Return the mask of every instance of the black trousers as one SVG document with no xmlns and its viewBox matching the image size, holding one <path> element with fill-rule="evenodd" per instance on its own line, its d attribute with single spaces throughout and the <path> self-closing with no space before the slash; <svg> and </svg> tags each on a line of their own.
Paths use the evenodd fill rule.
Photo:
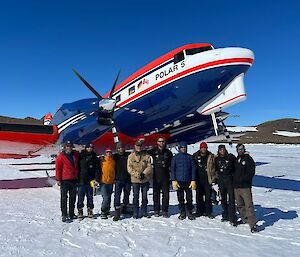
<svg viewBox="0 0 300 257">
<path fill-rule="evenodd" d="M 68 195 L 69 197 L 69 216 L 73 216 L 76 214 L 74 213 L 76 198 L 76 181 L 74 180 L 63 180 L 62 179 L 60 188 L 61 194 L 61 208 L 62 216 L 68 216 L 67 205 Z"/>
<path fill-rule="evenodd" d="M 158 212 L 162 209 L 162 212 L 168 212 L 169 206 L 169 194 L 170 184 L 169 179 L 164 179 L 166 180 L 160 181 L 153 180 L 153 195 L 154 211 L 157 212 Z M 162 191 L 162 208 L 161 208 L 160 199 L 160 194 Z"/>
<path fill-rule="evenodd" d="M 196 183 L 197 183 L 196 194 L 196 203 L 197 207 L 196 208 L 196 212 L 201 215 L 205 214 L 209 215 L 212 214 L 212 210 L 211 193 L 211 185 L 207 182 L 209 181 L 197 180 Z"/>
<path fill-rule="evenodd" d="M 231 181 L 218 180 L 220 181 L 218 183 L 221 196 L 221 202 L 223 210 L 222 217 L 232 222 L 235 222 L 237 218 L 236 217 L 235 199 L 234 194 L 234 189 Z"/>
<path fill-rule="evenodd" d="M 191 212 L 193 207 L 192 200 L 192 190 L 189 188 L 190 182 L 178 182 L 179 186 L 180 186 L 178 190 L 177 189 L 177 194 L 179 205 L 179 209 L 181 213 L 186 213 L 184 212 L 189 211 Z M 185 198 L 184 199 L 184 192 L 185 194 Z M 185 199 L 186 198 L 186 202 L 185 204 Z"/>
</svg>

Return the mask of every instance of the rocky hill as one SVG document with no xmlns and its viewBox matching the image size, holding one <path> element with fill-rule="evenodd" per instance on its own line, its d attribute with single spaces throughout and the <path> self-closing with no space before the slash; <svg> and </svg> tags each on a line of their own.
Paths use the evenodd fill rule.
<svg viewBox="0 0 300 257">
<path fill-rule="evenodd" d="M 277 120 L 269 121 L 256 126 L 257 131 L 250 131 L 242 132 L 243 135 L 239 138 L 239 142 L 244 143 L 262 143 L 295 144 L 300 144 L 300 120 L 296 119 L 286 118 Z"/>
<path fill-rule="evenodd" d="M 43 125 L 43 120 L 39 120 L 31 117 L 27 117 L 23 119 L 7 117 L 5 116 L 0 116 L 0 123 L 4 123 L 17 124 L 30 124 Z"/>
</svg>

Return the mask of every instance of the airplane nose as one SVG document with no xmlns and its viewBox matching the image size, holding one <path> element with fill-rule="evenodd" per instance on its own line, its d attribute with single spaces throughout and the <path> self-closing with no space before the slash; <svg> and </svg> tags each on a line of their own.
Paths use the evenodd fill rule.
<svg viewBox="0 0 300 257">
<path fill-rule="evenodd" d="M 254 52 L 246 48 L 234 47 L 228 47 L 226 48 L 221 48 L 213 50 L 216 57 L 225 58 L 243 58 L 250 59 L 254 60 Z"/>
</svg>

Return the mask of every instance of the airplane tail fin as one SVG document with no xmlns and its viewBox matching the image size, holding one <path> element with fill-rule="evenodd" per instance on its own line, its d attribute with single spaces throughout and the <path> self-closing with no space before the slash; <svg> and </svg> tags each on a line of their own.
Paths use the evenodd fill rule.
<svg viewBox="0 0 300 257">
<path fill-rule="evenodd" d="M 52 116 L 50 112 L 47 112 L 49 113 L 45 115 L 43 119 L 44 126 L 45 125 L 49 125 L 52 120 Z"/>
</svg>

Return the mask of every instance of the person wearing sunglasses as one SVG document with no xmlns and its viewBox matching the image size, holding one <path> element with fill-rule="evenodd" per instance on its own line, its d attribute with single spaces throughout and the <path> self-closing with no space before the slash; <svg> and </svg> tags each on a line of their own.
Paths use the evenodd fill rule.
<svg viewBox="0 0 300 257">
<path fill-rule="evenodd" d="M 166 218 L 170 217 L 168 213 L 169 205 L 169 200 L 170 178 L 170 170 L 171 162 L 173 155 L 171 151 L 166 148 L 166 143 L 164 137 L 159 137 L 157 140 L 157 145 L 148 152 L 152 156 L 153 162 L 153 194 L 154 212 L 154 216 L 158 217 L 160 216 L 160 212 L 162 209 L 162 216 Z M 162 191 L 162 204 L 161 206 L 160 195 Z"/>
</svg>

